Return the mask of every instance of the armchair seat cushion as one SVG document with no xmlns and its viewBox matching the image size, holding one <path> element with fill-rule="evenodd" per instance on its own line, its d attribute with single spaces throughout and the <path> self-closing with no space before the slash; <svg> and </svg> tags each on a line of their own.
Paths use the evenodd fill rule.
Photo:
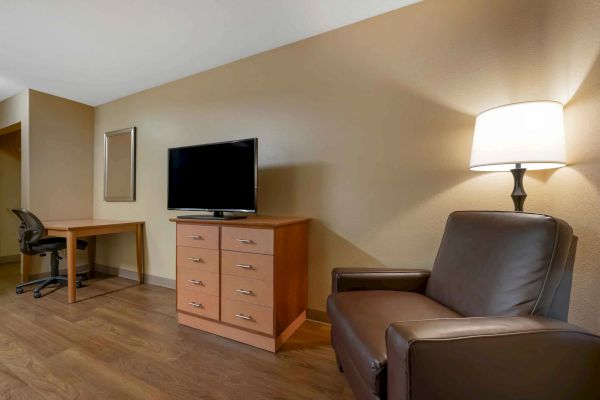
<svg viewBox="0 0 600 400">
<path fill-rule="evenodd" d="M 385 398 L 387 379 L 387 355 L 385 334 L 388 327 L 392 322 L 444 318 L 459 318 L 463 316 L 421 294 L 412 292 L 374 290 L 336 293 L 329 296 L 327 306 L 332 326 L 332 342 L 338 355 L 343 355 L 345 359 L 343 363 L 347 361 L 351 363 L 352 367 L 361 378 L 363 386 L 368 389 L 377 397 Z"/>
</svg>

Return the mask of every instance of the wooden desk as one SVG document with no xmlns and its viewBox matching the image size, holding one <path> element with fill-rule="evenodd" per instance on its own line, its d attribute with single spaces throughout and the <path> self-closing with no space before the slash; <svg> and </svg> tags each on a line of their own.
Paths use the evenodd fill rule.
<svg viewBox="0 0 600 400">
<path fill-rule="evenodd" d="M 76 260 L 77 238 L 87 238 L 88 243 L 89 261 L 91 274 L 93 275 L 95 266 L 95 237 L 99 235 L 111 234 L 125 232 L 136 232 L 136 248 L 138 281 L 141 285 L 143 281 L 144 260 L 143 247 L 143 221 L 122 221 L 95 219 L 89 219 L 85 220 L 73 220 L 43 221 L 47 236 L 60 237 L 66 238 L 66 245 L 68 280 L 68 300 L 70 304 L 76 301 Z M 23 256 L 23 280 L 28 279 L 30 270 L 31 256 Z"/>
</svg>

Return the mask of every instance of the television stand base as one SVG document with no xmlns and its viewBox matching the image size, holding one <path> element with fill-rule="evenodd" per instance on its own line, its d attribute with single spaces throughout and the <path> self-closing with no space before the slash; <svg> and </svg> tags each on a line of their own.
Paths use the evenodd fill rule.
<svg viewBox="0 0 600 400">
<path fill-rule="evenodd" d="M 185 215 L 177 216 L 177 219 L 187 219 L 210 220 L 225 220 L 244 219 L 248 217 L 244 216 L 230 215 L 226 215 L 220 211 L 214 211 L 212 215 Z"/>
</svg>

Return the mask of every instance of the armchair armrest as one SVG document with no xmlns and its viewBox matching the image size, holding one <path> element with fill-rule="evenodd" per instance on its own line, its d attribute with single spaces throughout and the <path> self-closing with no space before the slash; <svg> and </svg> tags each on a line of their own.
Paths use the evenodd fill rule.
<svg viewBox="0 0 600 400">
<path fill-rule="evenodd" d="M 337 293 L 347 291 L 372 290 L 386 290 L 409 291 L 424 293 L 430 271 L 422 270 L 395 269 L 381 268 L 375 269 L 373 268 L 335 268 L 332 272 L 332 293 Z"/>
<path fill-rule="evenodd" d="M 540 317 L 485 317 L 410 321 L 391 324 L 386 332 L 388 363 L 388 399 L 399 400 L 443 400 L 478 398 L 490 400 L 511 399 L 545 400 L 560 399 L 600 399 L 600 338 L 570 324 Z"/>
</svg>

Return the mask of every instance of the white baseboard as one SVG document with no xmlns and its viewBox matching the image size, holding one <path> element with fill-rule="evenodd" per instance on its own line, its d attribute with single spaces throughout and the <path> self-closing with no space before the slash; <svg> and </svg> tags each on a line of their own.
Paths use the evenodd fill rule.
<svg viewBox="0 0 600 400">
<path fill-rule="evenodd" d="M 50 271 L 45 271 L 43 272 L 31 273 L 29 277 L 29 281 L 33 280 L 45 278 L 50 276 Z M 77 266 L 77 273 L 84 273 L 88 271 L 89 267 L 86 265 L 80 265 L 82 266 Z M 66 276 L 67 274 L 67 270 L 65 269 L 59 268 L 59 275 L 63 275 Z"/>
<path fill-rule="evenodd" d="M 111 275 L 133 280 L 138 280 L 137 271 L 135 271 L 109 266 L 98 264 L 96 264 L 96 271 Z M 144 279 L 144 283 L 150 284 L 167 288 L 174 289 L 176 288 L 176 281 L 172 279 L 161 277 L 145 274 Z"/>
<path fill-rule="evenodd" d="M 0 264 L 13 263 L 20 262 L 20 256 L 18 253 L 17 255 L 1 256 L 0 257 Z"/>
<path fill-rule="evenodd" d="M 96 271 L 109 275 L 116 276 L 136 281 L 138 280 L 137 273 L 138 272 L 120 268 L 98 264 L 96 264 Z M 144 277 L 144 283 L 171 289 L 176 289 L 176 280 L 146 274 Z M 49 276 L 49 272 L 43 272 L 41 273 L 33 274 L 28 278 L 31 280 L 40 279 Z M 89 266 L 85 265 L 83 266 L 77 266 L 77 273 L 83 273 L 89 270 Z M 58 274 L 65 275 L 67 274 L 66 269 L 60 269 Z"/>
<path fill-rule="evenodd" d="M 327 312 L 325 311 L 307 308 L 307 319 L 327 324 L 331 323 L 330 322 Z"/>
</svg>

